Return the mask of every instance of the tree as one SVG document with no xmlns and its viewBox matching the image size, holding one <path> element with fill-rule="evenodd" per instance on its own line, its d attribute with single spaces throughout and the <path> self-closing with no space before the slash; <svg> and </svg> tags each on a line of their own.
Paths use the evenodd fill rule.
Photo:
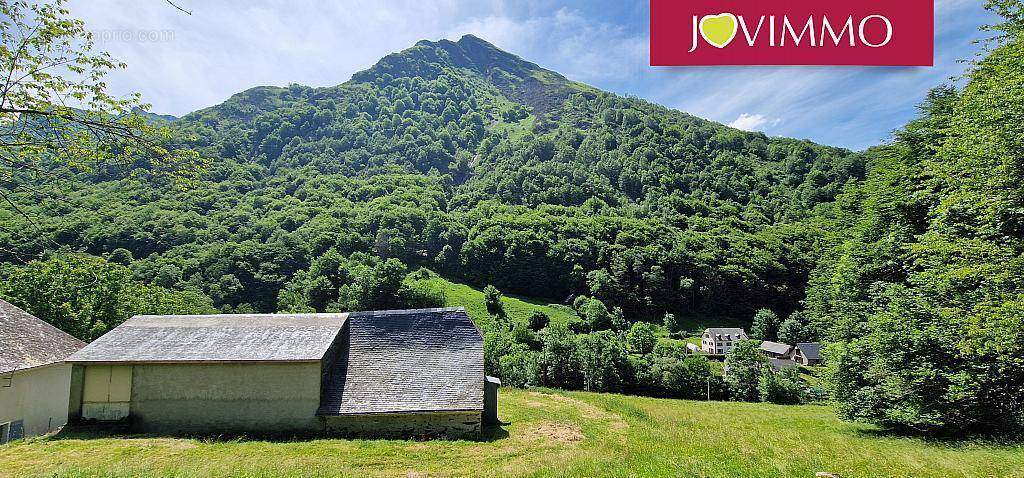
<svg viewBox="0 0 1024 478">
<path fill-rule="evenodd" d="M 94 340 L 135 314 L 190 314 L 215 312 L 210 298 L 195 290 L 177 291 L 133 281 L 131 270 L 119 264 L 112 263 L 97 257 L 79 254 L 64 254 L 30 262 L 23 266 L 7 266 L 0 269 L 0 296 L 73 336 L 85 341 Z"/>
<path fill-rule="evenodd" d="M 144 168 L 153 173 L 170 173 L 178 179 L 194 178 L 202 162 L 194 150 L 172 144 L 174 139 L 169 129 L 155 126 L 135 110 L 144 107 L 138 94 L 123 97 L 114 96 L 106 92 L 105 76 L 112 71 L 126 68 L 107 53 L 96 51 L 92 36 L 82 21 L 70 17 L 63 0 L 46 3 L 15 0 L 0 3 L 0 13 L 4 19 L 0 24 L 0 65 L 3 82 L 0 92 L 0 120 L 6 125 L 0 132 L 0 198 L 17 211 L 21 208 L 9 197 L 14 190 L 24 189 L 43 196 L 54 195 L 55 180 L 63 175 L 46 165 L 46 160 L 77 169 L 106 165 L 118 168 Z"/>
<path fill-rule="evenodd" d="M 760 399 L 763 402 L 786 405 L 791 404 L 798 404 L 802 401 L 803 391 L 803 387 L 796 368 L 783 369 L 776 373 L 769 367 L 761 374 L 758 384 L 758 391 Z"/>
<path fill-rule="evenodd" d="M 792 313 L 779 327 L 778 334 L 778 340 L 783 343 L 790 344 L 809 342 L 813 341 L 814 338 L 806 322 L 806 318 L 800 311 Z"/>
<path fill-rule="evenodd" d="M 750 334 L 750 339 L 773 341 L 777 340 L 779 324 L 779 317 L 772 311 L 768 309 L 759 309 L 754 316 Z"/>
<path fill-rule="evenodd" d="M 516 344 L 504 355 L 500 357 L 500 368 L 502 373 L 501 377 L 503 385 L 522 388 L 537 385 L 539 384 L 540 372 L 539 353 L 528 349 L 520 344 Z"/>
<path fill-rule="evenodd" d="M 558 325 L 553 325 L 541 331 L 542 347 L 540 360 L 544 381 L 544 385 L 566 389 L 578 389 L 582 384 L 581 372 L 577 354 L 575 335 L 565 327 Z"/>
<path fill-rule="evenodd" d="M 580 371 L 583 378 L 583 389 L 589 391 L 608 392 L 619 391 L 623 385 L 623 371 L 629 366 L 626 352 L 612 332 L 606 330 L 577 336 L 576 352 L 579 362 Z"/>
<path fill-rule="evenodd" d="M 682 328 L 682 324 L 680 320 L 676 318 L 674 314 L 670 313 L 666 313 L 663 319 L 663 323 L 670 333 L 675 333 L 680 332 Z"/>
<path fill-rule="evenodd" d="M 507 316 L 504 307 L 502 300 L 502 294 L 497 288 L 492 285 L 487 285 L 484 289 L 485 305 L 488 313 L 500 319 L 503 319 Z"/>
<path fill-rule="evenodd" d="M 731 353 L 726 356 L 725 363 L 726 372 L 724 378 L 733 398 L 740 401 L 759 401 L 759 392 L 758 388 L 761 376 L 767 366 L 767 359 L 753 340 L 742 340 L 737 342 Z"/>
<path fill-rule="evenodd" d="M 530 329 L 536 332 L 538 332 L 548 326 L 550 322 L 550 317 L 542 311 L 537 310 L 532 313 L 528 321 Z"/>
<path fill-rule="evenodd" d="M 654 349 L 657 342 L 653 326 L 645 322 L 635 322 L 626 334 L 626 340 L 630 352 L 643 355 L 651 353 Z"/>
</svg>

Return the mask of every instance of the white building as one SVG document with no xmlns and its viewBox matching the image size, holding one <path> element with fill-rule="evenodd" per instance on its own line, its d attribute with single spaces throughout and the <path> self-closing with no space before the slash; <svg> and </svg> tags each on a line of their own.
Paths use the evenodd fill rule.
<svg viewBox="0 0 1024 478">
<path fill-rule="evenodd" d="M 745 331 L 741 328 L 709 328 L 704 331 L 701 341 L 701 349 L 704 353 L 711 354 L 729 354 L 738 341 L 748 339 Z"/>
<path fill-rule="evenodd" d="M 82 342 L 5 301 L 0 300 L 0 444 L 16 439 L 44 434 L 57 429 L 66 424 L 69 412 L 69 398 L 72 366 L 63 361 L 70 355 L 84 346 Z"/>
</svg>

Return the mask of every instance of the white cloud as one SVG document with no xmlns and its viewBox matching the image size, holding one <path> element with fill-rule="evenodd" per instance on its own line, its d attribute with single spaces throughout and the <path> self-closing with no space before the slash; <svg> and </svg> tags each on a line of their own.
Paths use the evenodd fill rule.
<svg viewBox="0 0 1024 478">
<path fill-rule="evenodd" d="M 675 68 L 649 67 L 647 2 L 577 2 L 570 8 L 554 0 L 444 0 L 425 2 L 414 0 L 340 0 L 332 3 L 309 0 L 254 0 L 246 3 L 179 0 L 175 2 L 193 13 L 188 16 L 164 2 L 140 3 L 128 0 L 70 0 L 72 14 L 84 20 L 88 29 L 105 34 L 98 45 L 129 65 L 128 70 L 110 76 L 108 83 L 115 94 L 141 93 L 154 112 L 180 115 L 219 103 L 233 94 L 258 85 L 288 85 L 331 86 L 347 81 L 355 72 L 369 67 L 384 55 L 410 47 L 418 40 L 456 39 L 470 32 L 504 49 L 573 79 L 622 94 L 631 94 L 708 119 L 753 128 L 771 128 L 772 134 L 809 138 L 822 143 L 861 148 L 877 143 L 915 114 L 915 107 L 928 89 L 965 70 L 956 60 L 970 58 L 977 46 L 971 44 L 979 24 L 993 21 L 993 16 L 982 12 L 979 0 L 938 0 L 936 4 L 936 66 L 932 68 L 727 67 Z M 150 41 L 132 35 L 154 32 L 170 33 Z"/>
<path fill-rule="evenodd" d="M 763 131 L 765 126 L 776 126 L 780 121 L 780 119 L 771 119 L 761 114 L 757 114 L 741 113 L 736 119 L 729 124 L 730 127 L 748 131 Z"/>
</svg>

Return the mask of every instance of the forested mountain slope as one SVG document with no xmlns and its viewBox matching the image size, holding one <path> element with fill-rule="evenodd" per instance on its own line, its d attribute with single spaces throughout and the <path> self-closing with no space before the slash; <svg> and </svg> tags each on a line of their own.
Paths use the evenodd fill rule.
<svg viewBox="0 0 1024 478">
<path fill-rule="evenodd" d="M 322 308 L 338 301 L 338 289 L 351 280 L 343 274 L 300 273 L 326 253 L 394 258 L 410 266 L 425 265 L 478 284 L 492 283 L 508 291 L 563 299 L 569 293 L 593 295 L 635 317 L 696 310 L 743 315 L 765 305 L 785 311 L 796 307 L 815 255 L 813 226 L 795 223 L 819 205 L 830 202 L 847 181 L 864 176 L 862 155 L 806 142 L 743 132 L 633 98 L 622 98 L 572 81 L 501 50 L 473 35 L 457 41 L 421 42 L 334 87 L 256 87 L 170 123 L 178 133 L 191 137 L 197 150 L 212 162 L 203 181 L 185 190 L 144 177 L 121 179 L 108 175 L 83 175 L 62 200 L 37 201 L 25 193 L 23 206 L 44 233 L 30 237 L 0 231 L 6 260 L 32 256 L 56 243 L 99 256 L 127 248 L 137 279 L 171 288 L 198 288 L 225 310 L 278 310 L 295 306 Z M 327 288 L 323 298 L 282 304 L 277 297 L 286 286 L 309 298 L 309 288 Z M 27 221 L 12 212 L 3 218 L 14 223 Z"/>
</svg>

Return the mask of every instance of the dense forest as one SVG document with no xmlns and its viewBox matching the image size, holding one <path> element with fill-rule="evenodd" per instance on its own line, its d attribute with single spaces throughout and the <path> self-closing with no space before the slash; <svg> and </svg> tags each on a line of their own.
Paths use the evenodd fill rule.
<svg viewBox="0 0 1024 478">
<path fill-rule="evenodd" d="M 139 311 L 327 311 L 434 305 L 440 300 L 408 286 L 406 278 L 422 267 L 463 282 L 573 304 L 587 323 L 575 330 L 527 331 L 509 324 L 489 337 L 489 367 L 520 383 L 694 397 L 708 366 L 652 344 L 641 324 L 697 314 L 752 320 L 757 310 L 771 310 L 789 337 L 829 342 L 829 384 L 843 416 L 924 432 L 1020 430 L 1024 417 L 1024 263 L 1021 259 L 1024 229 L 1024 53 L 1020 2 L 1000 0 L 988 4 L 1005 19 L 986 57 L 974 63 L 962 88 L 941 87 L 929 93 L 918 118 L 899 131 L 890 143 L 861 152 L 741 131 L 630 97 L 617 96 L 574 82 L 468 35 L 457 41 L 422 41 L 333 87 L 256 87 L 182 118 L 146 117 L 196 152 L 206 165 L 197 181 L 180 181 L 149 166 L 76 169 L 40 158 L 37 167 L 61 172 L 56 195 L 25 187 L 6 190 L 10 208 L 0 208 L 0 294 L 84 339 L 94 338 Z M 544 354 L 560 358 L 567 346 L 581 350 L 577 364 L 544 363 Z"/>
</svg>

